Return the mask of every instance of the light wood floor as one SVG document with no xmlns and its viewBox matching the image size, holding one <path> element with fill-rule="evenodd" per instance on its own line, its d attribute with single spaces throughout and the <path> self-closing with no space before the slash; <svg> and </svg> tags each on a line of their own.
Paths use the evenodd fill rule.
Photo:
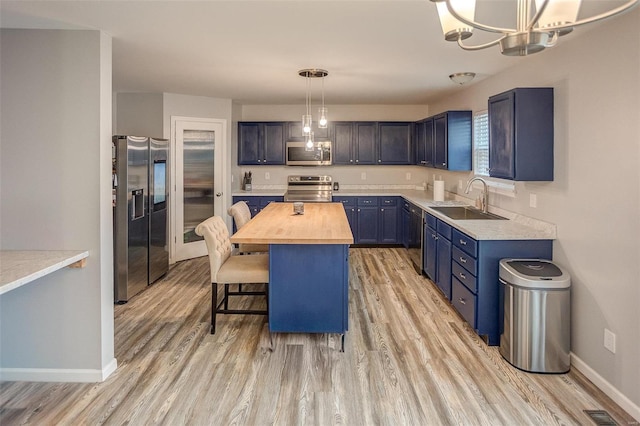
<svg viewBox="0 0 640 426">
<path fill-rule="evenodd" d="M 1 425 L 25 424 L 48 425 L 68 424 L 267 425 L 441 425 L 512 425 L 595 424 L 582 412 L 586 409 L 605 409 L 623 426 L 635 422 L 576 371 L 563 375 L 539 375 L 524 373 L 512 367 L 501 358 L 496 347 L 488 347 L 465 324 L 426 278 L 418 276 L 409 265 L 405 250 L 392 248 L 351 248 L 350 279 L 350 320 L 344 353 L 339 352 L 339 336 L 275 334 L 271 343 L 265 316 L 219 316 L 217 335 L 209 335 L 210 289 L 207 258 L 178 263 L 166 277 L 129 302 L 115 308 L 115 347 L 119 368 L 102 384 L 83 384 L 8 382 L 0 383 L 0 421 Z M 244 302 L 258 304 L 264 303 L 256 298 Z"/>
</svg>

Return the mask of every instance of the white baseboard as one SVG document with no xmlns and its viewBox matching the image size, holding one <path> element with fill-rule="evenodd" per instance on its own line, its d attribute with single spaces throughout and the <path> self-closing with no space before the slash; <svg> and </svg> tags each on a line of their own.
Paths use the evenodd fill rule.
<svg viewBox="0 0 640 426">
<path fill-rule="evenodd" d="M 635 420 L 640 421 L 640 407 L 633 402 L 610 383 L 601 376 L 582 360 L 573 353 L 571 353 L 571 365 L 578 370 L 596 386 L 634 418 Z"/>
<path fill-rule="evenodd" d="M 117 366 L 117 361 L 114 357 L 102 370 L 94 369 L 54 369 L 32 368 L 0 368 L 0 380 L 5 381 L 22 381 L 45 382 L 102 382 L 116 370 Z"/>
</svg>

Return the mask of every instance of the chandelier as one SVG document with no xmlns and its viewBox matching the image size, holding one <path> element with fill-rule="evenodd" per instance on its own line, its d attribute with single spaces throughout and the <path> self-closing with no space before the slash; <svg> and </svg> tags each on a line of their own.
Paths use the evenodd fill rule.
<svg viewBox="0 0 640 426">
<path fill-rule="evenodd" d="M 310 79 L 313 78 L 322 78 L 322 104 L 319 110 L 318 128 L 327 128 L 328 122 L 327 116 L 328 112 L 328 108 L 325 107 L 324 100 L 324 77 L 328 76 L 328 71 L 321 69 L 303 69 L 298 71 L 298 75 L 306 78 L 306 96 L 305 101 L 306 112 L 302 117 L 302 131 L 307 143 L 307 148 L 312 148 L 313 144 L 312 117 L 310 112 L 311 104 Z"/>
<path fill-rule="evenodd" d="M 471 51 L 483 49 L 499 44 L 502 54 L 510 56 L 524 56 L 542 51 L 547 47 L 553 47 L 557 42 L 559 37 L 569 33 L 574 27 L 605 19 L 624 12 L 636 5 L 639 0 L 630 0 L 618 7 L 603 13 L 579 20 L 577 18 L 582 0 L 517 0 L 517 17 L 516 28 L 501 28 L 483 24 L 475 21 L 475 8 L 476 0 L 430 0 L 436 3 L 437 9 L 445 40 L 450 41 L 456 41 L 462 49 Z M 499 38 L 488 43 L 472 46 L 466 45 L 462 42 L 471 36 L 474 28 L 480 30 L 500 34 Z"/>
</svg>

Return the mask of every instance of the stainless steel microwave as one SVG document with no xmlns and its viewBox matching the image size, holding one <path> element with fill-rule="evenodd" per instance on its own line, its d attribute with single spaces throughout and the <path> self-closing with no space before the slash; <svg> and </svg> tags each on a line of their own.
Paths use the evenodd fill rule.
<svg viewBox="0 0 640 426">
<path fill-rule="evenodd" d="M 307 147 L 306 142 L 288 141 L 286 144 L 286 164 L 292 166 L 311 166 L 332 165 L 332 145 L 331 141 L 317 141 L 313 143 L 312 147 Z"/>
</svg>

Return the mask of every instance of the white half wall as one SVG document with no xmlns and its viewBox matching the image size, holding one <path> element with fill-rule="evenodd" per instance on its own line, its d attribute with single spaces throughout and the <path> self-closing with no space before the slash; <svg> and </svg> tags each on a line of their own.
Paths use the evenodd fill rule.
<svg viewBox="0 0 640 426">
<path fill-rule="evenodd" d="M 0 137 L 0 247 L 4 250 L 89 250 L 89 257 L 83 269 L 63 269 L 6 294 L 0 297 L 0 374 L 6 372 L 11 380 L 51 380 L 51 373 L 60 381 L 101 381 L 115 368 L 114 351 L 111 180 L 111 37 L 96 31 L 38 30 L 2 29 L 0 35 L 1 132 Z"/>
</svg>

